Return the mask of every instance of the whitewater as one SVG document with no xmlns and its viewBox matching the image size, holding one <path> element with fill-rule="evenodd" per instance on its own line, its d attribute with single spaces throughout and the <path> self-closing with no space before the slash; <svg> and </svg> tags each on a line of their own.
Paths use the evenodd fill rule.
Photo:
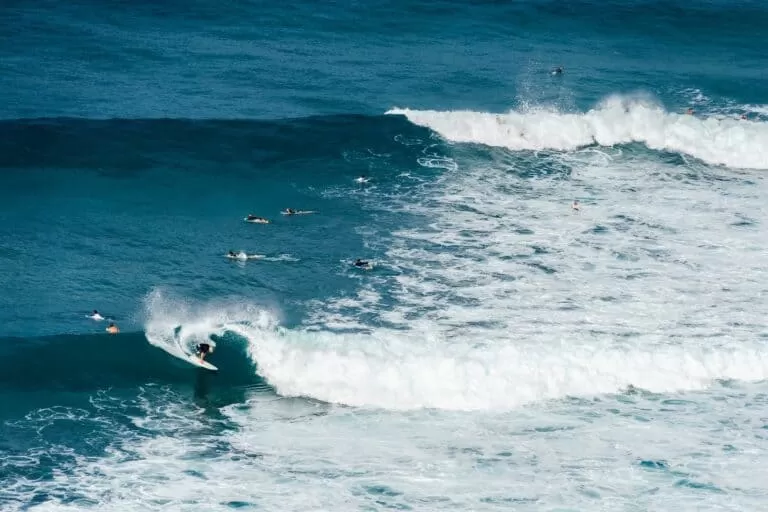
<svg viewBox="0 0 768 512">
<path fill-rule="evenodd" d="M 25 474 L 38 465 L 38 447 L 5 458 L 6 497 L 16 510 L 44 494 L 39 511 L 111 506 L 121 510 L 265 508 L 313 509 L 414 508 L 600 510 L 663 508 L 670 502 L 725 508 L 759 507 L 766 494 L 755 474 L 755 457 L 763 457 L 761 407 L 768 370 L 764 304 L 756 299 L 765 293 L 765 178 L 744 169 L 765 166 L 757 147 L 767 124 L 761 119 L 691 119 L 623 100 L 628 111 L 605 106 L 585 114 L 534 112 L 504 114 L 390 110 L 384 118 L 401 116 L 432 131 L 393 136 L 389 151 L 346 154 L 372 169 L 384 169 L 398 148 L 408 148 L 413 167 L 361 188 L 351 178 L 320 192 L 325 201 L 351 200 L 378 221 L 352 227 L 377 265 L 371 272 L 352 270 L 343 258 L 331 265 L 349 278 L 353 287 L 303 302 L 301 321 L 277 300 L 254 299 L 246 293 L 202 299 L 173 287 L 154 286 L 143 298 L 136 318 L 143 332 L 137 356 L 152 362 L 134 394 L 97 386 L 84 404 L 41 407 L 6 423 L 6 428 L 45 432 L 70 424 L 93 425 L 83 443 L 104 443 L 102 431 L 115 436 L 97 458 L 62 443 L 47 446 L 46 457 L 61 461 L 48 478 L 33 481 Z M 178 383 L 195 373 L 183 360 L 201 340 L 214 344 L 219 375 L 197 374 L 191 403 Z M 294 270 L 312 256 L 296 247 L 297 257 L 262 258 L 253 264 L 230 263 L 242 275 Z M 739 152 L 705 142 L 713 126 L 739 132 Z M 684 144 L 676 122 L 694 132 Z M 613 131 L 595 120 L 615 117 Z M 509 138 L 519 127 L 528 138 Z M 654 116 L 655 123 L 638 122 L 643 115 Z M 100 361 L 104 373 L 114 361 Z"/>
<path fill-rule="evenodd" d="M 131 6 L 13 2 L 0 9 L 0 19 L 11 37 L 0 39 L 0 347 L 0 507 L 1 511 L 488 511 L 507 510 L 561 512 L 674 510 L 757 511 L 768 500 L 768 323 L 768 200 L 768 64 L 762 39 L 768 10 L 757 2 L 457 2 L 412 0 L 340 4 L 140 3 Z M 213 345 L 212 372 L 190 364 L 186 357 L 202 342 Z M 312 215 L 283 215 L 287 208 Z M 121 333 L 104 332 L 113 321 Z M 246 222 L 251 214 L 270 222 Z"/>
<path fill-rule="evenodd" d="M 747 112 L 763 116 L 765 111 L 758 107 L 745 106 L 740 113 L 720 113 L 703 117 L 681 113 L 668 112 L 652 98 L 615 95 L 606 99 L 593 109 L 583 114 L 565 112 L 541 107 L 499 114 L 465 111 L 440 112 L 393 108 L 386 113 L 403 115 L 416 124 L 431 128 L 450 141 L 481 144 L 515 150 L 572 150 L 589 146 L 613 146 L 635 142 L 641 143 L 650 149 L 685 154 L 709 164 L 748 169 L 768 169 L 768 124 L 740 117 Z"/>
</svg>

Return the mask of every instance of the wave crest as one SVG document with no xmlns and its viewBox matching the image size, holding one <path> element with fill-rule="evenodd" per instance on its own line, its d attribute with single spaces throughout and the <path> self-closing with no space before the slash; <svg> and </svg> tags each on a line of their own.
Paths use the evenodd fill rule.
<svg viewBox="0 0 768 512">
<path fill-rule="evenodd" d="M 522 112 L 512 111 L 506 114 L 500 114 L 466 111 L 449 111 L 417 110 L 394 108 L 385 114 L 405 116 L 413 124 L 432 129 L 451 142 L 476 143 L 516 150 L 572 150 L 591 145 L 609 146 L 634 142 L 642 143 L 652 150 L 663 150 L 690 155 L 712 165 L 723 165 L 735 168 L 768 169 L 768 123 L 721 117 L 702 118 L 684 114 L 669 113 L 651 99 L 616 95 L 608 98 L 594 109 L 584 113 L 562 113 L 554 110 L 534 109 Z"/>
</svg>

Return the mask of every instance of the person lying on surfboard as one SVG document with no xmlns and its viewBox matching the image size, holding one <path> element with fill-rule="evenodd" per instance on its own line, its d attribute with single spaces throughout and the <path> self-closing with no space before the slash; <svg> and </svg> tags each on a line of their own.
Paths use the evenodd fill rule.
<svg viewBox="0 0 768 512">
<path fill-rule="evenodd" d="M 209 343 L 202 342 L 197 345 L 196 350 L 196 355 L 202 362 L 206 355 L 213 352 L 213 348 Z"/>
</svg>

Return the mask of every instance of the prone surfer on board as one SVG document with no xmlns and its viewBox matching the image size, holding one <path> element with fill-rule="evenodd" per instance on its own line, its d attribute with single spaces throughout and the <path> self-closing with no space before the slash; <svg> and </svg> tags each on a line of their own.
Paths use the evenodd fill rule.
<svg viewBox="0 0 768 512">
<path fill-rule="evenodd" d="M 364 269 L 369 270 L 373 268 L 371 262 L 367 260 L 364 260 L 357 258 L 353 264 L 355 267 Z"/>
<path fill-rule="evenodd" d="M 213 348 L 209 343 L 202 342 L 197 345 L 196 350 L 196 355 L 202 362 L 206 355 L 213 352 Z"/>
</svg>

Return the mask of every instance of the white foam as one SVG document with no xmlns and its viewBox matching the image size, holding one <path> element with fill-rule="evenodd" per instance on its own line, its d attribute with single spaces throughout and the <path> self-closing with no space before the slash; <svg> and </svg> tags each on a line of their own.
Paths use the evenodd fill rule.
<svg viewBox="0 0 768 512">
<path fill-rule="evenodd" d="M 768 105 L 758 105 L 750 104 L 743 107 L 750 112 L 766 116 L 768 116 Z"/>
<path fill-rule="evenodd" d="M 640 337 L 631 347 L 579 343 L 578 339 L 566 339 L 564 331 L 553 326 L 546 343 L 529 343 L 523 338 L 531 332 L 520 328 L 520 337 L 496 335 L 494 345 L 450 341 L 440 331 L 448 327 L 483 319 L 459 307 L 448 326 L 438 318 L 422 332 L 377 329 L 367 334 L 338 334 L 285 329 L 277 326 L 275 317 L 263 309 L 239 305 L 193 306 L 178 300 L 171 301 L 155 290 L 149 297 L 148 306 L 151 316 L 147 324 L 147 339 L 153 344 L 178 357 L 183 357 L 174 334 L 175 326 L 182 325 L 180 337 L 182 347 L 225 331 L 235 332 L 248 339 L 250 355 L 260 375 L 281 395 L 310 397 L 331 403 L 392 409 L 437 408 L 452 410 L 506 410 L 528 403 L 571 396 L 589 396 L 623 391 L 628 385 L 659 392 L 705 388 L 716 379 L 760 380 L 768 378 L 768 352 L 758 345 L 695 347 L 657 344 L 653 336 Z M 374 303 L 378 297 L 368 297 Z"/>
<path fill-rule="evenodd" d="M 442 340 L 426 340 L 420 335 L 380 330 L 369 336 L 320 333 L 302 333 L 287 330 L 269 331 L 247 326 L 231 326 L 233 330 L 250 339 L 250 355 L 258 364 L 258 373 L 283 396 L 303 396 L 346 405 L 379 407 L 391 409 L 436 408 L 451 410 L 506 410 L 528 403 L 571 396 L 588 396 L 619 392 L 631 385 L 656 392 L 703 389 L 717 379 L 762 380 L 768 378 L 768 351 L 758 344 L 746 344 L 735 348 L 644 345 L 641 338 L 633 348 L 571 345 L 567 339 L 553 339 L 546 345 L 517 344 L 510 338 L 505 346 L 477 347 L 470 344 L 447 344 Z"/>
<path fill-rule="evenodd" d="M 586 113 L 565 113 L 544 109 L 499 114 L 465 111 L 427 111 L 393 108 L 386 113 L 403 115 L 415 124 L 432 129 L 450 141 L 482 144 L 518 150 L 571 150 L 592 145 L 609 146 L 634 142 L 641 142 L 651 149 L 677 152 L 693 156 L 709 164 L 739 168 L 768 169 L 768 123 L 730 119 L 703 118 L 668 112 L 651 100 L 616 96 L 607 99 L 594 109 Z"/>
<path fill-rule="evenodd" d="M 217 301 L 201 304 L 177 297 L 170 296 L 161 289 L 154 289 L 145 300 L 146 319 L 145 328 L 145 335 L 149 343 L 182 360 L 186 360 L 187 354 L 192 353 L 196 344 L 202 340 L 215 345 L 210 338 L 211 335 L 222 335 L 230 325 L 245 322 L 252 322 L 263 327 L 275 325 L 279 317 L 274 309 L 254 305 L 247 302 L 231 300 Z"/>
<path fill-rule="evenodd" d="M 760 413 L 764 398 L 759 389 L 716 389 L 719 407 L 703 409 L 702 395 L 688 394 L 663 399 L 639 394 L 598 401 L 574 400 L 552 407 L 531 407 L 504 414 L 456 414 L 438 411 L 415 413 L 379 412 L 320 406 L 306 401 L 280 400 L 252 394 L 247 403 L 228 406 L 221 410 L 230 428 L 222 429 L 220 414 L 211 417 L 178 394 L 154 387 L 130 403 L 112 404 L 94 400 L 97 411 L 116 433 L 102 457 L 82 457 L 59 445 L 0 460 L 0 466 L 32 467 L 51 456 L 65 455 L 70 462 L 50 478 L 31 480 L 12 477 L 4 482 L 3 495 L 12 499 L 3 509 L 26 510 L 32 502 L 35 510 L 79 510 L 96 507 L 107 510 L 228 510 L 239 507 L 289 511 L 388 508 L 430 510 L 501 510 L 513 503 L 522 510 L 591 509 L 666 509 L 672 503 L 676 509 L 720 509 L 759 510 L 766 497 L 765 485 L 755 475 L 755 462 L 766 456 Z M 120 420 L 126 409 L 141 411 L 140 430 L 127 429 Z M 47 416 L 39 422 L 29 427 L 48 425 Z"/>
<path fill-rule="evenodd" d="M 765 221 L 766 180 L 719 170 L 715 180 L 698 166 L 673 166 L 614 150 L 589 149 L 550 156 L 546 165 L 571 169 L 568 181 L 560 175 L 532 179 L 525 161 L 497 167 L 467 166 L 447 171 L 427 191 L 389 206 L 425 220 L 390 233 L 373 229 L 362 234 L 384 252 L 387 265 L 397 271 L 382 281 L 360 283 L 363 289 L 386 290 L 389 299 L 356 303 L 344 298 L 314 307 L 312 322 L 316 330 L 324 318 L 334 325 L 359 324 L 361 315 L 378 320 L 379 328 L 369 324 L 365 333 L 309 338 L 295 332 L 275 338 L 265 334 L 246 334 L 261 341 L 252 349 L 265 377 L 283 394 L 309 396 L 332 402 L 399 409 L 418 407 L 499 410 L 570 395 L 592 396 L 619 391 L 629 384 L 660 392 L 706 388 L 716 379 L 764 380 L 768 350 L 757 337 L 768 311 L 756 298 L 764 294 L 763 277 L 768 273 L 763 232 L 756 226 Z M 581 212 L 570 210 L 574 197 L 581 201 Z"/>
</svg>

